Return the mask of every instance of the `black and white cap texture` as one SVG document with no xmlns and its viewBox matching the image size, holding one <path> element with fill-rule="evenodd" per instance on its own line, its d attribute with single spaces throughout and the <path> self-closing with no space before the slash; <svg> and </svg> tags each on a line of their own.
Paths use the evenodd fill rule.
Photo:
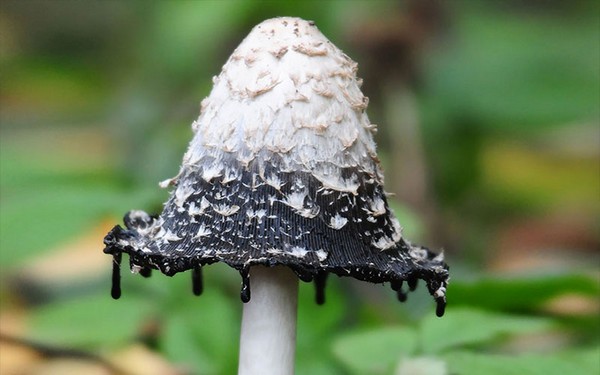
<svg viewBox="0 0 600 375">
<path fill-rule="evenodd" d="M 406 280 L 411 290 L 422 278 L 438 304 L 437 315 L 443 315 L 449 271 L 442 257 L 403 238 L 401 226 L 389 208 L 383 188 L 383 179 L 372 135 L 376 128 L 366 115 L 368 100 L 360 90 L 361 81 L 356 77 L 357 64 L 335 46 L 310 22 L 295 18 L 275 18 L 257 25 L 232 54 L 217 77 L 210 95 L 202 101 L 200 117 L 192 124 L 194 135 L 177 176 L 160 184 L 164 187 L 172 186 L 170 197 L 159 217 L 133 210 L 124 216 L 125 228 L 117 226 L 105 237 L 105 252 L 114 256 L 113 297 L 120 295 L 118 271 L 122 253 L 129 254 L 131 271 L 148 275 L 153 268 L 169 275 L 192 269 L 196 294 L 201 292 L 201 266 L 222 261 L 242 273 L 242 300 L 250 299 L 248 269 L 255 265 L 290 267 L 302 281 L 316 281 L 318 302 L 322 302 L 325 277 L 331 273 L 376 283 L 390 282 L 402 301 L 405 297 L 401 284 Z"/>
</svg>

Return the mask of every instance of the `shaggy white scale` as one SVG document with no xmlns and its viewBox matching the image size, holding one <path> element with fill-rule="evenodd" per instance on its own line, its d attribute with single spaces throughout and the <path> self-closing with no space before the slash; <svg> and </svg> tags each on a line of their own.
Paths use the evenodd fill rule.
<svg viewBox="0 0 600 375">
<path fill-rule="evenodd" d="M 226 62 L 209 96 L 203 100 L 200 116 L 192 125 L 194 135 L 177 176 L 160 184 L 174 187 L 162 213 L 155 218 L 141 211 L 131 211 L 124 218 L 126 229 L 116 226 L 105 238 L 105 252 L 114 256 L 113 297 L 120 296 L 118 271 L 122 253 L 130 255 L 130 269 L 148 276 L 153 268 L 169 275 L 193 269 L 194 292 L 201 292 L 201 266 L 222 261 L 241 272 L 243 281 L 242 300 L 250 301 L 249 269 L 256 265 L 289 267 L 303 281 L 315 281 L 318 302 L 323 303 L 325 278 L 330 273 L 377 283 L 390 282 L 401 301 L 407 298 L 401 283 L 407 280 L 411 291 L 422 278 L 437 303 L 437 315 L 443 315 L 448 273 L 443 257 L 411 243 L 402 237 L 402 228 L 388 206 L 372 133 L 376 129 L 366 115 L 368 100 L 362 93 L 356 76 L 357 64 L 336 47 L 310 22 L 294 18 L 280 18 L 266 21 L 255 27 Z"/>
</svg>

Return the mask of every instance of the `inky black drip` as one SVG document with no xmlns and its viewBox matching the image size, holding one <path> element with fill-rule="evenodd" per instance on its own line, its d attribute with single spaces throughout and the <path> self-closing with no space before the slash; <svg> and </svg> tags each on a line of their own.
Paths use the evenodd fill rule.
<svg viewBox="0 0 600 375">
<path fill-rule="evenodd" d="M 400 289 L 396 291 L 397 295 L 397 299 L 401 302 L 405 302 L 407 299 L 407 293 L 406 293 L 401 289 Z"/>
<path fill-rule="evenodd" d="M 145 278 L 147 278 L 151 277 L 152 273 L 152 269 L 148 267 L 144 267 L 140 270 L 139 274 Z"/>
<path fill-rule="evenodd" d="M 441 317 L 444 315 L 446 306 L 446 299 L 443 297 L 439 298 L 436 298 L 436 316 Z"/>
<path fill-rule="evenodd" d="M 396 291 L 397 297 L 400 302 L 405 302 L 407 299 L 407 293 L 405 293 L 402 289 L 403 285 L 403 281 L 401 280 L 394 280 L 392 281 L 391 282 L 391 286 L 392 290 Z"/>
<path fill-rule="evenodd" d="M 244 270 L 239 272 L 242 278 L 242 285 L 240 293 L 240 297 L 243 303 L 246 303 L 250 301 L 251 295 L 250 282 L 249 273 L 248 269 L 244 269 Z"/>
<path fill-rule="evenodd" d="M 392 281 L 391 282 L 391 286 L 392 290 L 397 291 L 401 290 L 403 285 L 403 281 L 401 280 L 394 280 Z"/>
<path fill-rule="evenodd" d="M 395 219 L 389 209 L 383 187 L 369 175 L 357 168 L 343 169 L 343 179 L 360 182 L 356 193 L 328 189 L 310 172 L 283 172 L 279 166 L 286 165 L 281 155 L 268 153 L 248 165 L 241 165 L 237 158 L 214 160 L 207 156 L 195 166 L 183 168 L 175 184 L 193 190 L 182 203 L 174 190 L 159 217 L 149 215 L 141 211 L 130 211 L 124 218 L 125 228 L 116 225 L 105 238 L 105 253 L 114 255 L 112 296 L 116 298 L 121 294 L 119 268 L 122 253 L 129 254 L 131 269 L 138 269 L 145 278 L 155 269 L 169 276 L 192 269 L 192 288 L 195 295 L 203 292 L 200 267 L 218 262 L 223 262 L 239 271 L 242 277 L 240 296 L 244 303 L 250 300 L 249 267 L 254 266 L 287 266 L 303 281 L 315 281 L 315 299 L 318 304 L 324 303 L 326 278 L 329 273 L 375 283 L 391 282 L 399 301 L 406 301 L 408 290 L 414 290 L 418 279 L 425 280 L 429 293 L 434 294 L 448 280 L 448 267 L 437 255 L 425 248 L 413 245 L 401 237 L 394 246 L 382 251 L 378 245 L 396 239 Z M 211 168 L 215 163 L 222 163 L 227 170 L 237 171 L 235 180 L 220 174 L 207 182 L 203 177 L 204 168 Z M 287 198 L 301 190 L 305 196 L 301 210 L 289 206 Z M 372 215 L 373 204 L 382 202 L 385 214 Z M 280 188 L 264 183 L 267 179 L 280 180 Z M 225 216 L 218 209 L 222 207 L 236 208 Z M 330 223 L 339 221 L 341 216 L 345 223 L 339 228 L 332 227 Z M 443 313 L 444 301 L 437 300 L 438 313 Z M 159 237 L 157 233 L 173 233 L 169 240 Z M 413 257 L 412 249 L 419 249 L 417 258 Z M 403 286 L 402 280 L 407 281 L 408 287 Z M 303 215 L 308 210 L 312 215 Z"/>
<path fill-rule="evenodd" d="M 316 294 L 315 296 L 316 302 L 319 306 L 320 305 L 324 304 L 325 300 L 325 291 L 326 281 L 328 276 L 328 272 L 320 272 L 315 276 L 314 281 Z"/>
<path fill-rule="evenodd" d="M 195 266 L 192 270 L 192 284 L 193 294 L 197 296 L 201 295 L 203 291 L 202 269 L 202 267 L 200 266 Z"/>
<path fill-rule="evenodd" d="M 418 279 L 415 277 L 409 277 L 407 281 L 408 286 L 410 291 L 414 291 L 417 288 L 418 284 Z"/>
<path fill-rule="evenodd" d="M 121 253 L 115 253 L 113 256 L 112 279 L 111 295 L 113 299 L 119 299 L 121 295 L 121 291 L 120 278 L 121 280 L 120 271 L 120 266 L 122 255 Z"/>
</svg>

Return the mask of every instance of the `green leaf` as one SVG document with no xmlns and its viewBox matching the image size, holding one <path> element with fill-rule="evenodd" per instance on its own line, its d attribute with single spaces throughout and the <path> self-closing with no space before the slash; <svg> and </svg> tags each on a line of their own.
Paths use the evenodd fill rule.
<svg viewBox="0 0 600 375">
<path fill-rule="evenodd" d="M 557 357 L 569 362 L 570 363 L 575 363 L 582 368 L 582 374 L 597 374 L 600 369 L 600 345 L 596 345 L 592 348 L 587 348 L 575 350 L 557 355 Z"/>
<path fill-rule="evenodd" d="M 298 313 L 298 321 L 299 343 L 308 347 L 314 347 L 315 341 L 324 339 L 339 326 L 339 322 L 343 320 L 346 313 L 343 293 L 339 287 L 339 280 L 329 277 L 326 292 L 326 303 L 320 306 L 316 305 L 315 300 L 315 290 L 314 283 L 308 283 L 300 282 L 299 288 Z"/>
<path fill-rule="evenodd" d="M 384 374 L 389 372 L 401 357 L 410 355 L 415 352 L 417 345 L 417 338 L 416 333 L 413 329 L 405 327 L 389 327 L 365 332 L 355 332 L 343 335 L 336 340 L 333 345 L 333 352 L 337 359 L 341 361 L 352 373 L 361 374 Z"/>
<path fill-rule="evenodd" d="M 425 316 L 420 328 L 422 350 L 427 353 L 438 353 L 448 349 L 466 345 L 478 344 L 491 341 L 503 335 L 514 335 L 535 332 L 550 329 L 552 325 L 550 320 L 541 318 L 519 317 L 480 311 L 466 308 L 458 309 L 448 309 L 442 320 L 432 315 Z"/>
<path fill-rule="evenodd" d="M 193 296 L 189 288 L 181 289 L 188 297 L 180 295 L 184 300 L 177 305 L 169 304 L 165 313 L 167 317 L 167 332 L 163 346 L 171 359 L 196 367 L 194 373 L 209 374 L 225 374 L 235 372 L 237 363 L 238 347 L 241 320 L 239 316 L 240 304 L 236 307 L 231 300 L 227 299 L 218 288 L 207 288 L 200 297 Z M 176 341 L 181 337 L 182 343 Z M 191 351 L 190 346 L 197 349 Z"/>
<path fill-rule="evenodd" d="M 327 375 L 344 374 L 344 372 L 341 372 L 340 368 L 328 358 L 319 358 L 315 359 L 301 360 L 298 356 L 300 353 L 298 349 L 297 353 L 295 367 L 295 373 L 298 375 Z M 312 354 L 314 357 L 315 351 L 306 353 L 306 357 L 308 357 Z"/>
<path fill-rule="evenodd" d="M 155 12 L 152 27 L 149 32 L 152 38 L 143 38 L 142 56 L 146 58 L 145 65 L 150 66 L 157 70 L 161 69 L 168 72 L 170 79 L 197 71 L 199 66 L 206 65 L 210 66 L 214 65 L 215 56 L 219 56 L 220 42 L 231 37 L 244 14 L 250 2 L 237 0 L 226 2 L 213 2 L 195 1 L 170 3 L 172 2 L 159 2 L 153 8 Z M 162 52 L 157 55 L 156 50 L 157 46 Z M 212 68 L 218 68 L 222 61 L 218 61 L 218 65 Z"/>
<path fill-rule="evenodd" d="M 122 211 L 119 215 L 135 207 L 135 202 L 139 202 L 150 195 L 143 191 L 131 198 L 131 202 L 124 202 L 128 195 L 111 186 L 103 186 L 85 187 L 72 184 L 40 189 L 36 191 L 28 190 L 28 194 L 17 194 L 10 196 L 10 200 L 3 202 L 0 212 L 0 226 L 2 233 L 0 240 L 0 252 L 3 267 L 18 264 L 33 256 L 51 248 L 63 242 L 95 225 L 98 221 L 112 213 Z M 99 249 L 103 246 L 99 243 Z"/>
<path fill-rule="evenodd" d="M 588 16 L 551 18 L 540 15 L 528 17 L 526 22 L 513 11 L 499 11 L 493 7 L 470 7 L 476 2 L 458 2 L 454 26 L 455 38 L 452 48 L 440 49 L 441 54 L 430 59 L 429 80 L 429 91 L 433 98 L 440 98 L 440 104 L 447 110 L 446 117 L 473 118 L 476 126 L 493 130 L 524 134 L 545 129 L 549 126 L 565 123 L 579 119 L 592 119 L 598 117 L 598 109 L 600 73 L 597 67 L 600 63 L 600 56 L 596 47 L 598 35 L 597 20 Z"/>
<path fill-rule="evenodd" d="M 332 374 L 336 371 L 331 362 L 330 350 L 332 339 L 337 333 L 347 311 L 343 293 L 339 288 L 340 280 L 329 277 L 326 292 L 326 303 L 320 306 L 315 304 L 315 289 L 314 284 L 301 282 L 299 286 L 298 317 L 297 335 L 296 368 L 298 374 Z"/>
<path fill-rule="evenodd" d="M 206 351 L 190 329 L 188 320 L 179 314 L 173 314 L 167 318 L 160 344 L 161 351 L 165 353 L 168 359 L 183 368 L 189 370 L 190 373 L 217 374 L 215 361 Z"/>
<path fill-rule="evenodd" d="M 493 310 L 531 310 L 552 298 L 562 294 L 571 293 L 593 296 L 597 296 L 600 292 L 600 284 L 589 276 L 578 274 L 562 274 L 560 275 L 545 275 L 537 277 L 523 278 L 496 278 L 486 277 L 475 280 L 469 282 L 454 280 L 449 288 L 448 296 L 453 306 L 470 305 Z"/>
<path fill-rule="evenodd" d="M 105 293 L 63 302 L 57 302 L 32 311 L 31 325 L 35 340 L 39 340 L 47 343 L 70 346 L 109 347 L 125 343 L 134 339 L 153 312 L 150 304 L 146 301 L 129 297 L 114 301 Z"/>
<path fill-rule="evenodd" d="M 453 352 L 442 356 L 448 364 L 450 374 L 473 375 L 563 375 L 567 374 L 588 375 L 597 374 L 598 366 L 592 371 L 584 366 L 572 361 L 565 360 L 555 356 L 529 355 L 511 356 L 505 355 L 483 354 L 464 352 Z"/>
</svg>

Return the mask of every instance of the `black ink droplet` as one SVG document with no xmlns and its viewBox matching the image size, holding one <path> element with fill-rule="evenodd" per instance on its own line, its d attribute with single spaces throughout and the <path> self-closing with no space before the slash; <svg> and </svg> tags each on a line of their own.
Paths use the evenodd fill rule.
<svg viewBox="0 0 600 375">
<path fill-rule="evenodd" d="M 444 297 L 440 298 L 437 298 L 436 301 L 436 316 L 441 317 L 444 315 L 446 306 L 446 301 Z"/>
<path fill-rule="evenodd" d="M 121 253 L 113 254 L 112 280 L 111 293 L 112 299 L 119 299 L 121 295 L 121 287 L 120 282 L 121 278 L 120 273 Z"/>
<path fill-rule="evenodd" d="M 140 270 L 139 274 L 145 278 L 147 278 L 151 277 L 152 273 L 152 269 L 148 267 L 144 267 Z"/>
<path fill-rule="evenodd" d="M 415 277 L 409 277 L 407 281 L 409 288 L 410 291 L 414 291 L 417 287 L 418 283 L 418 279 Z"/>
<path fill-rule="evenodd" d="M 197 296 L 201 295 L 203 291 L 202 269 L 202 267 L 200 266 L 195 266 L 192 270 L 192 284 L 193 294 Z"/>
<path fill-rule="evenodd" d="M 319 272 L 315 277 L 314 281 L 315 285 L 315 290 L 316 294 L 315 296 L 316 302 L 319 306 L 320 305 L 324 304 L 325 300 L 325 291 L 326 281 L 328 276 L 328 272 Z"/>
</svg>

